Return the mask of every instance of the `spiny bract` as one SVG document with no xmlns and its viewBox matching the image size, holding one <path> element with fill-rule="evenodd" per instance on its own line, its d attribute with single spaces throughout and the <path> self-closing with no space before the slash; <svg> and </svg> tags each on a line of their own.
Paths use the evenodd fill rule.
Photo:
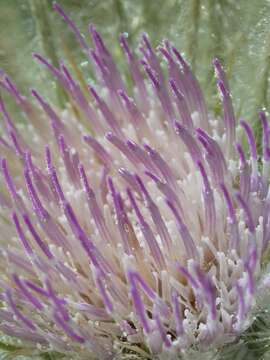
<svg viewBox="0 0 270 360">
<path fill-rule="evenodd" d="M 80 32 L 59 5 L 55 3 L 54 8 L 71 28 L 94 67 L 96 82 L 86 90 L 81 87 L 62 60 L 58 69 L 40 55 L 34 53 L 34 58 L 48 69 L 67 93 L 69 101 L 64 112 L 53 109 L 36 90 L 31 90 L 38 107 L 22 95 L 8 76 L 2 73 L 1 88 L 12 95 L 30 122 L 25 126 L 13 124 L 2 99 L 0 105 L 3 118 L 3 135 L 0 139 L 1 162 L 0 199 L 1 258 L 0 265 L 0 331 L 21 340 L 23 346 L 44 352 L 51 350 L 66 354 L 69 359 L 111 359 L 121 353 L 130 352 L 174 360 L 190 348 L 204 350 L 231 342 L 249 325 L 257 294 L 266 282 L 261 269 L 262 257 L 267 248 L 270 235 L 269 148 L 270 129 L 264 113 L 259 114 L 263 130 L 263 153 L 260 169 L 253 130 L 244 120 L 240 122 L 249 145 L 249 158 L 245 154 L 242 145 L 236 141 L 236 122 L 225 74 L 218 60 L 213 61 L 223 108 L 223 121 L 208 114 L 202 92 L 186 61 L 169 41 L 164 41 L 157 51 L 167 61 L 167 71 L 163 73 L 158 56 L 149 43 L 147 35 L 143 34 L 141 47 L 142 59 L 138 60 L 128 46 L 126 36 L 120 35 L 120 42 L 128 62 L 134 90 L 129 92 L 110 54 L 94 26 L 89 27 L 94 47 L 90 49 Z"/>
</svg>

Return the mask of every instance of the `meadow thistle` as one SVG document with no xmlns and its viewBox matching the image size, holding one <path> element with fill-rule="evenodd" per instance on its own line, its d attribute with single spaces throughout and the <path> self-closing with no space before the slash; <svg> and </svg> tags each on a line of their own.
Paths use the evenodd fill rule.
<svg viewBox="0 0 270 360">
<path fill-rule="evenodd" d="M 236 121 L 226 75 L 218 59 L 213 62 L 223 113 L 216 119 L 207 109 L 202 91 L 188 64 L 174 46 L 167 40 L 154 50 L 146 34 L 142 35 L 140 50 L 141 59 L 129 48 L 126 34 L 120 35 L 120 43 L 127 60 L 133 85 L 127 88 L 121 72 L 94 26 L 88 26 L 94 48 L 89 47 L 84 37 L 58 4 L 53 7 L 64 19 L 74 33 L 94 70 L 95 78 L 85 89 L 76 79 L 65 62 L 60 60 L 58 69 L 38 53 L 33 57 L 53 75 L 67 95 L 66 110 L 60 110 L 49 104 L 37 90 L 31 89 L 34 103 L 21 94 L 7 74 L 1 74 L 1 89 L 13 97 L 27 118 L 27 125 L 13 123 L 2 96 L 0 102 L 2 134 L 0 138 L 1 175 L 0 180 L 0 289 L 0 331 L 21 341 L 24 347 L 42 353 L 54 351 L 71 359 L 112 359 L 120 355 L 137 354 L 144 358 L 178 359 L 191 349 L 202 351 L 219 348 L 234 341 L 253 321 L 252 314 L 258 295 L 268 283 L 268 278 L 261 266 L 270 238 L 269 144 L 270 130 L 265 113 L 258 113 L 262 126 L 262 155 L 259 160 L 253 130 L 245 120 Z M 243 133 L 249 148 L 246 152 L 240 139 Z"/>
</svg>

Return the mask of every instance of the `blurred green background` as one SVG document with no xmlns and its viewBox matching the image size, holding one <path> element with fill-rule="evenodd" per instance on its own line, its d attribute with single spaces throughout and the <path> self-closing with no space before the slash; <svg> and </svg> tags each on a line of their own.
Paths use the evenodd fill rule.
<svg viewBox="0 0 270 360">
<path fill-rule="evenodd" d="M 94 23 L 102 34 L 107 44 L 114 54 L 120 67 L 125 68 L 117 38 L 119 33 L 124 31 L 129 34 L 129 41 L 135 49 L 138 44 L 141 31 L 147 31 L 155 45 L 164 38 L 172 40 L 192 66 L 204 89 L 210 109 L 215 109 L 217 98 L 211 61 L 216 55 L 221 59 L 227 71 L 237 114 L 251 121 L 256 120 L 256 112 L 263 107 L 268 108 L 269 103 L 270 37 L 270 1 L 266 0 L 119 0 L 59 0 L 59 2 L 71 16 L 79 27 L 86 35 L 87 40 L 90 41 L 87 31 L 89 22 Z M 71 33 L 58 14 L 52 10 L 52 0 L 0 0 L 0 67 L 14 79 L 24 93 L 28 92 L 29 87 L 34 86 L 38 88 L 53 101 L 58 100 L 54 84 L 46 72 L 32 58 L 31 53 L 38 50 L 56 64 L 58 56 L 77 61 L 87 80 L 91 78 L 90 67 Z"/>
</svg>

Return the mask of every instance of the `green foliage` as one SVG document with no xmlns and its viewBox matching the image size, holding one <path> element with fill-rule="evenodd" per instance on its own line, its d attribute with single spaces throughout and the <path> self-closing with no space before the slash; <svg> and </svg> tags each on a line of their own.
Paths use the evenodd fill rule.
<svg viewBox="0 0 270 360">
<path fill-rule="evenodd" d="M 245 116 L 250 121 L 256 121 L 256 112 L 263 107 L 269 108 L 269 80 L 270 58 L 269 54 L 270 4 L 268 0 L 166 0 L 103 0 L 59 0 L 60 4 L 64 7 L 85 34 L 88 42 L 87 29 L 89 22 L 95 23 L 116 57 L 119 64 L 125 69 L 120 55 L 121 51 L 117 41 L 118 33 L 124 31 L 129 34 L 129 40 L 134 49 L 137 45 L 139 34 L 143 31 L 148 32 L 156 46 L 160 40 L 167 38 L 173 41 L 191 63 L 204 89 L 210 109 L 216 110 L 218 101 L 211 63 L 211 59 L 216 56 L 220 57 L 225 65 L 230 82 L 237 115 Z M 0 66 L 11 75 L 25 92 L 33 84 L 53 101 L 62 102 L 62 96 L 57 87 L 43 70 L 32 60 L 31 52 L 36 51 L 43 53 L 56 65 L 58 57 L 66 58 L 67 50 L 70 57 L 78 61 L 87 81 L 91 79 L 91 70 L 70 31 L 60 18 L 52 9 L 52 0 L 0 0 L 0 39 L 1 43 Z"/>
</svg>

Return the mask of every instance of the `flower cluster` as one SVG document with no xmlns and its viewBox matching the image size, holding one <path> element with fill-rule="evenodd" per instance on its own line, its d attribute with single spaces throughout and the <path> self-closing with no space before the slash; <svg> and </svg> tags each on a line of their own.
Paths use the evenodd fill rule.
<svg viewBox="0 0 270 360">
<path fill-rule="evenodd" d="M 231 342 L 251 323 L 250 314 L 255 304 L 257 292 L 263 281 L 261 266 L 270 236 L 269 145 L 270 129 L 264 112 L 259 114 L 263 130 L 263 152 L 260 167 L 253 130 L 244 120 L 239 122 L 249 145 L 248 158 L 236 136 L 237 126 L 225 73 L 219 61 L 213 61 L 223 112 L 223 119 L 214 119 L 207 110 L 202 92 L 186 61 L 169 41 L 164 41 L 155 52 L 146 34 L 142 34 L 141 60 L 130 50 L 125 34 L 120 36 L 120 43 L 127 60 L 133 83 L 132 92 L 128 89 L 110 54 L 95 27 L 90 25 L 93 48 L 89 48 L 83 36 L 59 5 L 55 3 L 54 8 L 71 28 L 92 64 L 96 78 L 87 89 L 82 88 L 63 61 L 57 69 L 38 53 L 33 57 L 54 76 L 67 94 L 69 100 L 64 111 L 55 110 L 35 89 L 31 91 L 36 105 L 22 95 L 8 76 L 3 73 L 0 86 L 15 99 L 29 121 L 26 125 L 14 124 L 1 97 L 0 108 L 3 119 L 3 135 L 0 139 L 1 176 L 0 181 L 0 289 L 0 331 L 21 340 L 26 347 L 57 351 L 75 359 L 111 359 L 121 352 L 133 351 L 148 357 L 152 354 L 161 358 L 176 359 L 186 350 L 192 348 L 204 350 Z M 159 57 L 165 60 L 167 67 L 163 72 Z"/>
</svg>

